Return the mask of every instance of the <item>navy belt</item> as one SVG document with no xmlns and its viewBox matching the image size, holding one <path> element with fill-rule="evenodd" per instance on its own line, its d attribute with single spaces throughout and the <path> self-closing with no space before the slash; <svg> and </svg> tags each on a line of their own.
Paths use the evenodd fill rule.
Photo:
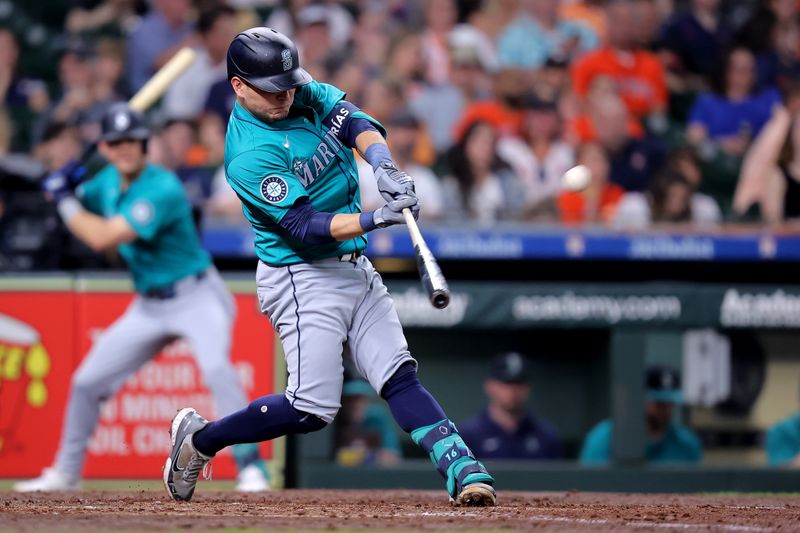
<svg viewBox="0 0 800 533">
<path fill-rule="evenodd" d="M 177 284 L 184 280 L 184 279 L 191 278 L 198 280 L 204 279 L 207 275 L 207 271 L 205 270 L 196 274 L 183 278 L 172 284 L 157 288 L 151 289 L 143 293 L 143 297 L 161 300 L 171 299 L 177 295 Z"/>
</svg>

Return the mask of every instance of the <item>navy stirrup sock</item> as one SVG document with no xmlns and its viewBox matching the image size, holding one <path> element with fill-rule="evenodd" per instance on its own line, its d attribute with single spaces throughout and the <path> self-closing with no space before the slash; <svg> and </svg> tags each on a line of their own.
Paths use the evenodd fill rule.
<svg viewBox="0 0 800 533">
<path fill-rule="evenodd" d="M 381 395 L 387 402 L 394 418 L 400 427 L 405 431 L 409 433 L 418 428 L 430 425 L 447 418 L 444 412 L 438 403 L 428 391 L 422 386 L 417 377 L 416 369 L 413 363 L 407 362 L 402 365 L 386 383 L 381 391 Z"/>
<path fill-rule="evenodd" d="M 207 456 L 214 456 L 217 452 L 230 445 L 265 441 L 288 434 L 305 433 L 323 428 L 327 424 L 316 416 L 301 412 L 293 408 L 287 398 L 282 394 L 273 394 L 256 399 L 243 409 L 221 419 L 211 422 L 193 435 L 193 446 L 201 453 Z"/>
</svg>

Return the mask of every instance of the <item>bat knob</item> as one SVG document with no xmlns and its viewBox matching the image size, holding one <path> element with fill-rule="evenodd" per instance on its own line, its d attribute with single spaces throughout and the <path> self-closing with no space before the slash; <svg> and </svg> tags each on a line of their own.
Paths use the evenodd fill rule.
<svg viewBox="0 0 800 533">
<path fill-rule="evenodd" d="M 445 290 L 435 290 L 431 295 L 431 302 L 434 307 L 438 309 L 442 309 L 446 308 L 449 304 L 450 300 L 450 296 L 449 291 Z"/>
</svg>

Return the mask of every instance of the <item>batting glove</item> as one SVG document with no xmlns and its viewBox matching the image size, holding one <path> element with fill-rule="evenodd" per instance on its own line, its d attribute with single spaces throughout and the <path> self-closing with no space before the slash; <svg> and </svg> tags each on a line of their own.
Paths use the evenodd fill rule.
<svg viewBox="0 0 800 533">
<path fill-rule="evenodd" d="M 416 198 L 414 183 L 413 179 L 406 173 L 397 169 L 393 161 L 383 160 L 375 172 L 378 188 L 385 201 L 390 202 L 397 199 L 401 196 L 407 196 Z"/>
<path fill-rule="evenodd" d="M 383 207 L 373 212 L 373 221 L 377 227 L 382 228 L 398 224 L 405 224 L 405 219 L 402 212 L 404 208 L 409 208 L 416 221 L 419 215 L 420 206 L 416 196 L 405 195 L 399 197 L 395 200 L 390 201 Z"/>
<path fill-rule="evenodd" d="M 82 165 L 76 160 L 72 160 L 57 170 L 49 174 L 42 180 L 41 185 L 42 190 L 55 201 L 57 202 L 68 196 L 72 195 L 75 189 L 85 175 L 87 171 L 86 167 Z"/>
</svg>

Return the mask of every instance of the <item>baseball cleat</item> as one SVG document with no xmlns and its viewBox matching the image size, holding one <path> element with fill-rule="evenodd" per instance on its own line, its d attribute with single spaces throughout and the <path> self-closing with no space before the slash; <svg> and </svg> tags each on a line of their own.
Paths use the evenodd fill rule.
<svg viewBox="0 0 800 533">
<path fill-rule="evenodd" d="M 212 458 L 197 451 L 192 442 L 192 435 L 207 425 L 208 421 L 201 416 L 192 408 L 183 408 L 173 419 L 170 432 L 172 445 L 172 450 L 165 463 L 163 471 L 163 478 L 165 489 L 171 498 L 178 501 L 188 501 L 192 498 L 200 473 L 203 472 L 205 479 L 209 477 L 205 472 L 207 466 Z"/>
<path fill-rule="evenodd" d="M 13 485 L 13 490 L 19 492 L 32 492 L 71 491 L 80 489 L 79 479 L 60 471 L 54 468 L 45 468 L 39 477 L 26 481 L 19 482 Z"/>
<path fill-rule="evenodd" d="M 454 505 L 477 506 L 487 507 L 496 505 L 496 493 L 493 487 L 485 483 L 476 482 L 465 486 L 455 499 L 451 501 Z"/>
</svg>

